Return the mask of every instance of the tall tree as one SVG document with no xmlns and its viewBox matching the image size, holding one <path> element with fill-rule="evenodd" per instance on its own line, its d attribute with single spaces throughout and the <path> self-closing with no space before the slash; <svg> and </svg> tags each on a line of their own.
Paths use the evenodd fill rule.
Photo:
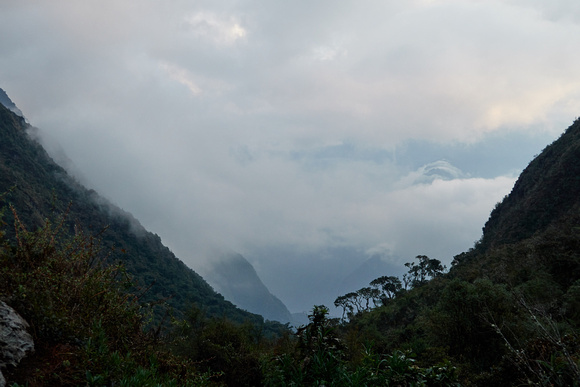
<svg viewBox="0 0 580 387">
<path fill-rule="evenodd" d="M 431 259 L 425 255 L 419 255 L 415 258 L 418 259 L 420 263 L 411 262 L 405 263 L 405 266 L 409 268 L 408 275 L 404 277 L 405 282 L 409 281 L 411 287 L 416 287 L 425 284 L 429 280 L 443 274 L 446 268 L 438 259 Z"/>
<path fill-rule="evenodd" d="M 380 298 L 383 304 L 388 300 L 392 299 L 402 290 L 403 286 L 401 281 L 398 277 L 394 276 L 382 276 L 370 282 L 370 285 L 382 291 Z"/>
</svg>

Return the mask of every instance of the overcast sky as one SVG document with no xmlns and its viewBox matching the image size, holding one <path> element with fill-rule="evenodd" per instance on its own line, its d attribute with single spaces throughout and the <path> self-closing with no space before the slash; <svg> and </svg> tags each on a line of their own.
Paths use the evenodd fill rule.
<svg viewBox="0 0 580 387">
<path fill-rule="evenodd" d="M 318 290 L 352 271 L 365 258 L 377 253 L 399 265 L 422 253 L 448 264 L 454 255 L 473 247 L 494 204 L 510 192 L 516 177 L 530 160 L 572 123 L 580 111 L 580 4 L 577 0 L 485 0 L 275 1 L 156 1 L 152 0 L 46 1 L 0 0 L 0 84 L 33 124 L 42 130 L 54 155 L 65 153 L 79 179 L 134 215 L 192 268 L 201 268 L 209 247 L 217 246 L 238 251 L 254 264 L 267 286 L 295 312 L 319 303 Z"/>
</svg>

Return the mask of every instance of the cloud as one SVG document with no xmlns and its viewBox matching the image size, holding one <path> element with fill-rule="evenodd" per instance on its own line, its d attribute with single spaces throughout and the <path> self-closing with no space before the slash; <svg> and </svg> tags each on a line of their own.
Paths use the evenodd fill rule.
<svg viewBox="0 0 580 387">
<path fill-rule="evenodd" d="M 188 71 L 184 69 L 174 65 L 167 63 L 162 63 L 161 67 L 171 78 L 187 87 L 193 95 L 199 95 L 202 91 L 198 85 L 193 81 L 192 76 Z"/>
<path fill-rule="evenodd" d="M 415 255 L 424 254 L 435 257 L 448 264 L 454 255 L 467 250 L 481 235 L 481 228 L 489 216 L 490 209 L 510 191 L 515 179 L 511 177 L 498 177 L 493 179 L 470 178 L 464 179 L 438 179 L 426 184 L 416 184 L 406 188 L 392 192 L 388 197 L 389 207 L 385 214 L 388 239 L 395 240 L 393 250 L 403 254 L 407 260 Z"/>
<path fill-rule="evenodd" d="M 292 2 L 163 2 L 128 0 L 73 3 L 66 1 L 2 1 L 0 3 L 0 83 L 31 123 L 60 145 L 88 184 L 137 217 L 192 266 L 204 258 L 205 245 L 225 244 L 246 254 L 262 271 L 266 283 L 277 283 L 276 262 L 259 251 L 285 251 L 296 260 L 305 259 L 315 273 L 329 265 L 314 260 L 317 251 L 389 251 L 403 259 L 423 252 L 443 260 L 471 246 L 495 202 L 508 193 L 515 177 L 528 161 L 572 122 L 580 108 L 580 38 L 578 5 L 573 1 L 450 1 Z"/>
<path fill-rule="evenodd" d="M 580 5 L 579 3 L 567 0 L 556 0 L 548 2 L 537 0 L 504 0 L 505 3 L 534 10 L 543 18 L 551 22 L 571 22 L 576 23 L 580 22 Z"/>
<path fill-rule="evenodd" d="M 393 270 L 375 275 L 400 275 L 404 270 L 403 264 L 410 261 L 417 255 L 424 254 L 442 261 L 448 267 L 454 256 L 469 249 L 481 237 L 481 229 L 486 220 L 493 205 L 509 192 L 514 182 L 514 177 L 498 177 L 493 179 L 467 178 L 446 180 L 440 179 L 407 185 L 399 184 L 398 188 L 382 193 L 361 186 L 361 191 L 372 192 L 365 200 L 338 201 L 334 205 L 331 190 L 313 190 L 312 195 L 321 195 L 320 201 L 308 206 L 300 211 L 295 210 L 304 203 L 288 202 L 288 212 L 293 211 L 307 217 L 302 223 L 285 220 L 280 226 L 284 227 L 286 238 L 274 239 L 272 230 L 267 234 L 273 239 L 260 241 L 256 246 L 241 246 L 238 250 L 247 255 L 271 290 L 287 302 L 293 310 L 306 310 L 315 303 L 331 305 L 336 296 L 352 289 L 339 288 L 338 284 L 361 265 L 367 259 L 376 254 L 380 254 L 384 260 L 393 264 Z M 345 180 L 343 188 L 347 192 L 350 186 L 360 182 Z M 288 238 L 298 232 L 304 234 L 299 242 Z M 253 229 L 254 224 L 247 224 L 248 229 Z M 402 180 L 414 181 L 404 176 Z M 409 174 L 415 177 L 418 171 Z"/>
<path fill-rule="evenodd" d="M 197 12 L 186 17 L 185 20 L 194 35 L 212 40 L 216 43 L 221 44 L 230 45 L 243 38 L 247 35 L 247 31 L 233 17 L 227 18 L 222 18 L 211 12 L 205 12 Z"/>
</svg>

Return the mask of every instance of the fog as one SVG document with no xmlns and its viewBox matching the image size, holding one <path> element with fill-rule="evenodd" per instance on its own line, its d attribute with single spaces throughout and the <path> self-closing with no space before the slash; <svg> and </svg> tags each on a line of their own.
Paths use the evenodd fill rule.
<svg viewBox="0 0 580 387">
<path fill-rule="evenodd" d="M 215 246 L 240 252 L 251 262 L 269 289 L 295 312 L 309 309 L 314 303 L 331 302 L 332 290 L 366 259 L 379 253 L 390 267 L 398 267 L 420 253 L 449 264 L 454 255 L 473 247 L 493 206 L 509 193 L 517 176 L 530 160 L 572 123 L 580 110 L 580 6 L 574 1 L 459 1 L 447 0 L 309 2 L 197 1 L 104 0 L 79 2 L 55 0 L 48 2 L 0 0 L 0 84 L 32 124 L 38 127 L 51 154 L 87 185 L 135 216 L 149 230 L 156 233 L 188 266 L 201 271 Z"/>
</svg>

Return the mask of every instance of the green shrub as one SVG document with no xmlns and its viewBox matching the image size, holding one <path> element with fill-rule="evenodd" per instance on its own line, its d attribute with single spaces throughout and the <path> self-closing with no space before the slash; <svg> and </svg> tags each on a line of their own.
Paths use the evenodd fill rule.
<svg viewBox="0 0 580 387">
<path fill-rule="evenodd" d="M 209 373 L 198 373 L 194 364 L 162 351 L 154 336 L 144 330 L 145 315 L 136 298 L 127 291 L 132 285 L 130 279 L 121 265 L 105 265 L 107 254 L 101 250 L 99 240 L 77 228 L 72 236 L 67 233 L 66 213 L 45 222 L 37 231 L 29 231 L 12 207 L 15 224 L 15 240 L 12 245 L 0 234 L 0 297 L 10 304 L 29 322 L 37 351 L 24 363 L 22 371 L 11 376 L 15 381 L 37 386 L 66 385 L 106 386 L 111 385 L 207 385 L 213 375 Z"/>
</svg>

